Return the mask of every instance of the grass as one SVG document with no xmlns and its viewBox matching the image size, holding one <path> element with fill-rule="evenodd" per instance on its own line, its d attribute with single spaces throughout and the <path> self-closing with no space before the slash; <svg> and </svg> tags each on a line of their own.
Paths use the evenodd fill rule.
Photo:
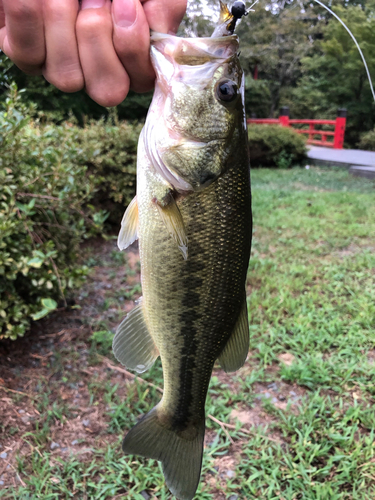
<svg viewBox="0 0 375 500">
<path fill-rule="evenodd" d="M 252 174 L 255 233 L 249 275 L 250 354 L 245 366 L 233 376 L 226 375 L 218 368 L 214 371 L 207 402 L 207 413 L 236 427 L 226 430 L 207 418 L 207 434 L 202 478 L 196 500 L 249 499 L 282 500 L 365 500 L 375 498 L 375 414 L 373 410 L 375 385 L 375 185 L 367 180 L 351 178 L 344 170 L 310 168 L 286 170 L 254 170 Z M 80 293 L 82 309 L 73 311 L 69 317 L 54 316 L 52 325 L 45 323 L 49 336 L 35 348 L 37 366 L 14 367 L 12 379 L 3 384 L 19 393 L 0 392 L 0 402 L 6 400 L 12 408 L 0 421 L 0 454 L 7 449 L 8 459 L 0 459 L 0 499 L 13 499 L 171 499 L 157 461 L 122 456 L 121 435 L 160 399 L 158 391 L 137 378 L 133 380 L 110 367 L 112 331 L 122 316 L 124 308 L 139 296 L 139 266 L 133 256 L 100 250 L 100 246 L 90 250 L 87 259 L 93 270 L 91 282 Z M 143 378 L 156 386 L 162 386 L 162 371 L 159 362 Z M 12 414 L 21 408 L 32 417 L 29 427 Z M 27 381 L 27 396 L 19 394 Z"/>
</svg>

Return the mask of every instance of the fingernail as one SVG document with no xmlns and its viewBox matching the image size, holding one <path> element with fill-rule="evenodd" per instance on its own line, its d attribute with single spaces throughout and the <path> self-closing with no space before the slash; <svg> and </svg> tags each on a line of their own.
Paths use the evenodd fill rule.
<svg viewBox="0 0 375 500">
<path fill-rule="evenodd" d="M 136 20 L 137 15 L 136 0 L 114 0 L 113 5 L 112 4 L 114 18 L 116 25 L 127 28 L 133 25 Z"/>
<path fill-rule="evenodd" d="M 106 0 L 82 0 L 81 7 L 82 10 L 90 8 L 100 8 L 104 6 L 106 2 Z"/>
</svg>

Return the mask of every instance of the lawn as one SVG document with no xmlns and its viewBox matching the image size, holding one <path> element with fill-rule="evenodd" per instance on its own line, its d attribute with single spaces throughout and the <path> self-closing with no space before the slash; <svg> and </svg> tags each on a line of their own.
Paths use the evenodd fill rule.
<svg viewBox="0 0 375 500">
<path fill-rule="evenodd" d="M 252 176 L 255 231 L 248 281 L 250 328 L 250 352 L 246 365 L 230 377 L 215 367 L 207 402 L 207 427 L 202 480 L 196 500 L 276 499 L 285 500 L 363 500 L 375 498 L 375 415 L 373 407 L 375 392 L 375 184 L 367 180 L 351 178 L 345 170 L 311 168 L 284 170 L 254 170 Z M 92 272 L 86 286 L 77 292 L 73 306 L 33 325 L 32 331 L 23 339 L 0 343 L 0 499 L 97 499 L 166 500 L 172 498 L 165 487 L 160 465 L 155 461 L 123 456 L 120 445 L 123 434 L 160 399 L 162 372 L 159 363 L 141 378 L 133 376 L 120 367 L 111 354 L 111 341 L 116 325 L 140 295 L 139 266 L 136 248 L 122 254 L 116 250 L 114 239 L 93 242 L 82 252 Z"/>
</svg>

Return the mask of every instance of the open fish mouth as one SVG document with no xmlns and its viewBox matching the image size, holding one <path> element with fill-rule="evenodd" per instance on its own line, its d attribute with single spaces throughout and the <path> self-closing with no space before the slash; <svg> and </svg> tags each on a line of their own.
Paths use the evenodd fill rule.
<svg viewBox="0 0 375 500">
<path fill-rule="evenodd" d="M 195 66 L 218 60 L 222 61 L 235 54 L 238 50 L 239 44 L 237 35 L 233 35 L 213 38 L 212 37 L 192 38 L 183 38 L 175 36 L 156 32 L 152 32 L 151 37 L 151 48 L 157 50 L 173 60 L 180 65 L 188 65 Z"/>
<path fill-rule="evenodd" d="M 199 85 L 199 83 L 203 86 L 211 79 L 218 67 L 237 54 L 239 47 L 238 37 L 234 35 L 224 37 L 212 38 L 208 37 L 204 38 L 181 38 L 176 36 L 153 32 L 151 36 L 151 55 L 154 68 L 157 74 L 158 80 L 161 85 L 166 85 L 166 92 L 169 88 L 171 79 L 179 78 L 179 74 L 186 84 Z"/>
</svg>

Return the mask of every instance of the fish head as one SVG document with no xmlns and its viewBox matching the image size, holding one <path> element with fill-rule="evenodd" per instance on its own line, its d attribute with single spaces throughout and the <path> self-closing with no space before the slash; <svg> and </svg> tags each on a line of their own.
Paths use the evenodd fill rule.
<svg viewBox="0 0 375 500">
<path fill-rule="evenodd" d="M 146 124 L 146 147 L 153 159 L 153 163 L 162 172 L 164 177 L 179 192 L 196 191 L 206 187 L 214 181 L 227 169 L 230 159 L 239 143 L 240 136 L 246 129 L 244 109 L 244 83 L 243 74 L 238 59 L 238 40 L 236 36 L 230 36 L 215 38 L 196 38 L 186 39 L 169 35 L 154 33 L 151 39 L 151 59 L 157 75 L 155 93 Z"/>
</svg>

